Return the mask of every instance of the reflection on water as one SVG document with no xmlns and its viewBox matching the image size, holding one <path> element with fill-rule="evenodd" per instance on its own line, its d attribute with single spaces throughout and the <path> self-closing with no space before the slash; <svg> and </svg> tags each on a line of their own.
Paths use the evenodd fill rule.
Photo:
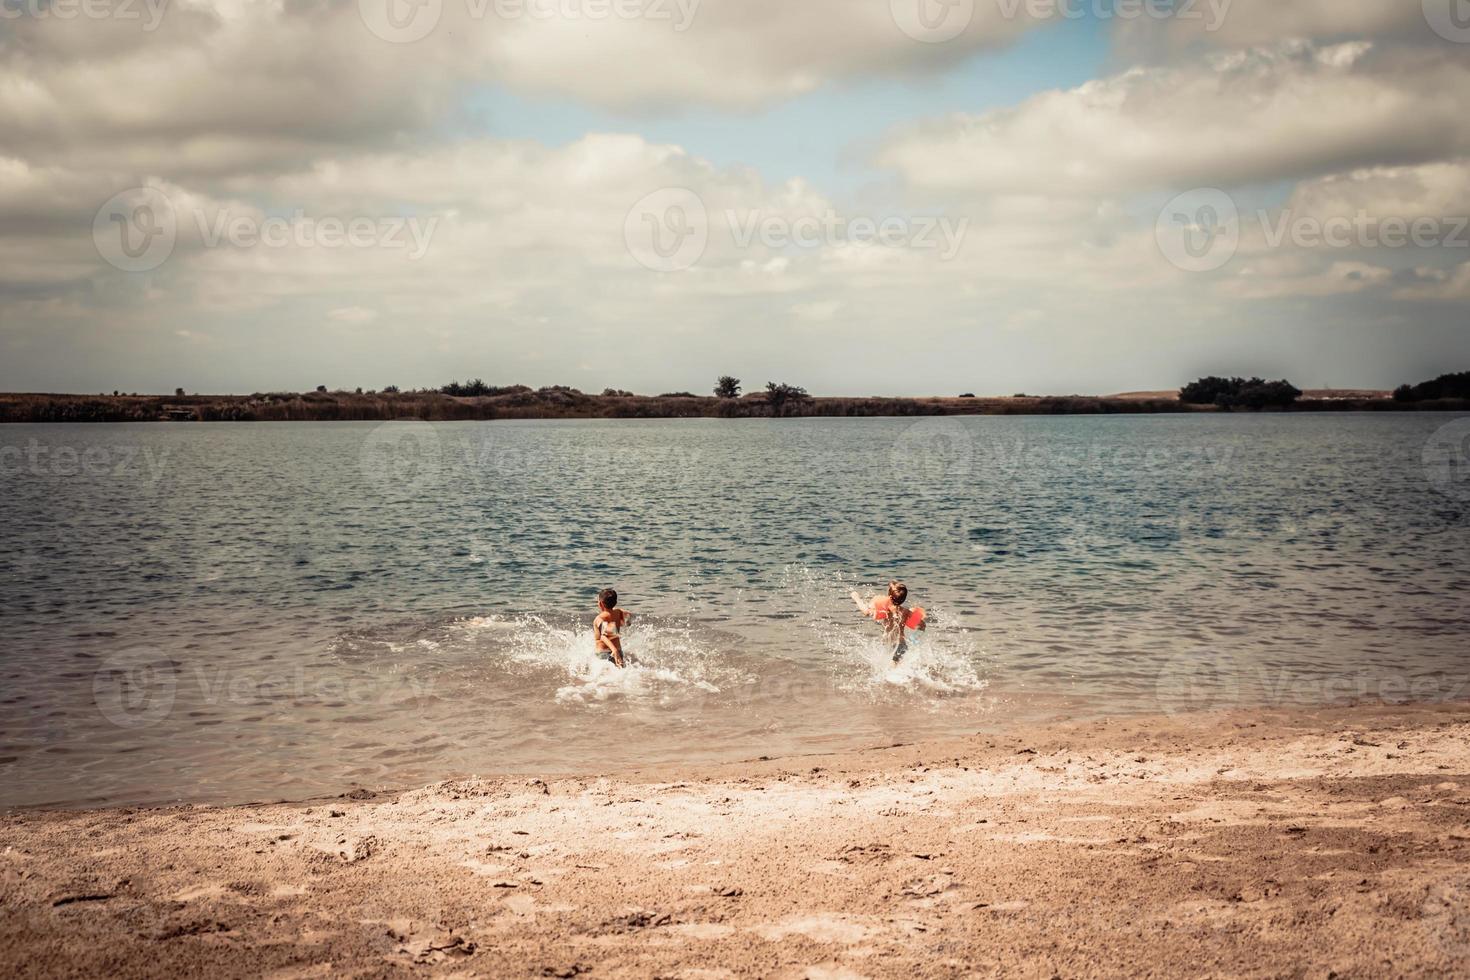
<svg viewBox="0 0 1470 980">
<path fill-rule="evenodd" d="M 1467 521 L 1460 498 L 1426 475 L 1425 447 L 1451 418 L 1417 415 L 849 420 L 0 427 L 0 613 L 0 804 L 296 798 L 363 785 L 408 785 L 459 774 L 601 770 L 664 761 L 771 756 L 1111 712 L 1192 710 L 1241 703 L 1310 704 L 1356 698 L 1443 698 L 1470 694 L 1464 662 Z M 846 592 L 880 587 L 901 576 L 933 617 L 902 666 L 893 669 L 877 629 L 854 618 Z M 611 584 L 640 619 L 627 636 L 632 665 L 624 672 L 591 656 L 593 595 Z"/>
</svg>

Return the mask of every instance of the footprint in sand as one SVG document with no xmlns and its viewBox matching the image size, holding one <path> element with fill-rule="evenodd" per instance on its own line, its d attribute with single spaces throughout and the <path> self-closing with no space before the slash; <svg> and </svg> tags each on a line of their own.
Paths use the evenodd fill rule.
<svg viewBox="0 0 1470 980">
<path fill-rule="evenodd" d="M 864 925 L 834 916 L 811 916 L 787 919 L 777 923 L 756 927 L 752 930 L 768 941 L 778 942 L 795 935 L 821 942 L 850 944 L 862 941 L 869 935 L 870 930 Z"/>
<path fill-rule="evenodd" d="M 803 980 L 867 980 L 866 976 L 838 964 L 809 966 L 796 975 Z"/>
<path fill-rule="evenodd" d="M 684 923 L 668 927 L 667 931 L 685 938 L 704 940 L 717 940 L 726 938 L 735 932 L 735 928 L 731 926 L 717 923 Z"/>
<path fill-rule="evenodd" d="M 1012 901 L 993 903 L 988 903 L 978 907 L 983 910 L 994 913 L 1010 913 L 1023 911 L 1028 908 L 1030 903 L 1026 901 L 1016 900 L 1018 901 Z"/>
<path fill-rule="evenodd" d="M 940 895 L 954 887 L 955 881 L 952 875 L 942 873 L 912 879 L 904 884 L 901 891 L 902 895 L 912 898 L 928 898 Z"/>
<path fill-rule="evenodd" d="M 302 967 L 292 967 L 272 973 L 265 974 L 266 980 L 313 980 L 337 975 L 334 963 L 328 962 Z"/>
<path fill-rule="evenodd" d="M 532 914 L 536 904 L 535 900 L 531 895 L 518 894 L 506 898 L 503 904 L 514 914 L 524 916 Z"/>
<path fill-rule="evenodd" d="M 282 834 L 298 830 L 298 828 L 282 824 L 273 824 L 248 822 L 236 825 L 231 828 L 235 832 L 247 835 L 268 835 L 276 837 Z"/>
</svg>

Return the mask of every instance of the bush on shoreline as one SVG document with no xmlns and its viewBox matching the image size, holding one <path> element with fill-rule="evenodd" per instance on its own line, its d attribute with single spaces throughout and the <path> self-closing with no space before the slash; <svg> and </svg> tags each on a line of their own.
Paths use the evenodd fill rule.
<svg viewBox="0 0 1470 980">
<path fill-rule="evenodd" d="M 1194 405 L 1212 405 L 1225 410 L 1240 408 L 1259 410 L 1269 407 L 1285 408 L 1295 404 L 1302 396 L 1302 391 L 1286 380 L 1268 382 L 1260 378 L 1243 379 L 1210 376 L 1202 378 L 1183 387 L 1180 391 L 1180 402 Z"/>
<path fill-rule="evenodd" d="M 1394 391 L 1393 397 L 1396 402 L 1413 403 L 1451 399 L 1470 399 L 1470 371 L 1442 375 L 1432 380 L 1415 385 L 1404 384 Z"/>
</svg>

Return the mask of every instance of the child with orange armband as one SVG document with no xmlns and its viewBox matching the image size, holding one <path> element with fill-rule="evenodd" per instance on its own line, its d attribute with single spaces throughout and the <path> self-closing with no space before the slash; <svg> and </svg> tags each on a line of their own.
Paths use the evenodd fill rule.
<svg viewBox="0 0 1470 980">
<path fill-rule="evenodd" d="M 905 604 L 908 596 L 908 590 L 903 582 L 891 581 L 887 596 L 874 596 L 866 605 L 857 591 L 852 592 L 851 596 L 860 614 L 883 624 L 885 638 L 893 647 L 893 662 L 896 666 L 907 652 L 906 630 L 926 630 L 926 613 L 922 607 L 907 608 Z"/>
</svg>

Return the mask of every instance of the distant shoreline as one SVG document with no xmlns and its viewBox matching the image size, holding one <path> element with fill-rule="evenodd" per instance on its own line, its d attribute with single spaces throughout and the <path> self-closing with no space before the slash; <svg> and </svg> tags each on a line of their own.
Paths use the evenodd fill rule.
<svg viewBox="0 0 1470 980">
<path fill-rule="evenodd" d="M 249 395 L 174 395 L 0 394 L 0 423 L 203 421 L 385 421 L 408 418 L 435 421 L 818 417 L 902 417 L 986 415 L 1076 415 L 1217 413 L 1217 407 L 1186 404 L 1155 392 L 1112 396 L 925 397 L 818 397 L 774 407 L 761 392 L 737 398 L 671 395 L 592 395 L 557 386 L 477 397 L 458 397 L 435 392 L 371 393 L 342 392 L 260 393 Z M 1289 408 L 1270 410 L 1289 412 L 1470 411 L 1470 402 L 1462 399 L 1406 403 L 1383 397 L 1315 397 L 1312 392 Z"/>
</svg>

